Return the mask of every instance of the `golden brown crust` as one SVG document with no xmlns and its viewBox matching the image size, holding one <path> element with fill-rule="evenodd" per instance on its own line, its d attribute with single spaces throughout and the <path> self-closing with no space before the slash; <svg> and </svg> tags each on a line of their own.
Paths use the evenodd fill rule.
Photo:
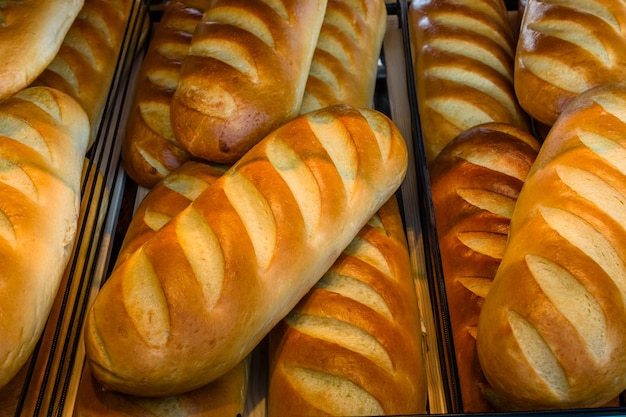
<svg viewBox="0 0 626 417">
<path fill-rule="evenodd" d="M 601 406 L 617 396 L 626 386 L 623 370 L 626 365 L 626 325 L 624 308 L 626 267 L 623 207 L 626 201 L 626 171 L 623 166 L 626 131 L 626 85 L 606 85 L 583 94 L 571 102 L 550 131 L 520 193 L 510 227 L 509 240 L 494 281 L 479 318 L 477 346 L 480 363 L 491 386 L 515 406 L 524 409 L 551 409 Z"/>
<path fill-rule="evenodd" d="M 422 351 L 420 320 L 405 235 L 396 199 L 392 197 L 360 232 L 329 270 L 279 325 L 270 334 L 270 368 L 268 394 L 268 417 L 323 415 L 390 415 L 421 414 L 426 412 L 426 382 Z"/>
<path fill-rule="evenodd" d="M 501 0 L 484 0 L 462 3 L 446 0 L 412 1 L 409 11 L 409 19 L 419 114 L 427 161 L 431 162 L 449 141 L 468 128 L 479 124 L 491 122 L 507 123 L 527 131 L 528 119 L 518 104 L 513 85 L 513 71 L 516 40 L 504 4 Z"/>
<path fill-rule="evenodd" d="M 0 8 L 0 38 L 4 40 L 0 45 L 0 100 L 6 99 L 31 84 L 53 59 L 59 50 L 66 34 L 83 5 L 83 0 L 25 0 L 4 2 Z"/>
<path fill-rule="evenodd" d="M 528 133 L 510 125 L 490 123 L 472 127 L 458 136 L 447 145 L 432 163 L 430 170 L 432 198 L 436 222 L 450 320 L 463 408 L 464 413 L 495 411 L 484 394 L 488 387 L 476 355 L 476 328 L 481 307 L 499 265 L 506 241 L 510 220 L 517 197 L 539 149 L 539 143 Z"/>
<path fill-rule="evenodd" d="M 571 3 L 555 0 L 527 1 L 520 31 L 519 42 L 515 62 L 515 89 L 520 104 L 533 118 L 550 127 L 568 103 L 579 94 L 591 88 L 609 82 L 626 79 L 626 4 L 618 0 L 607 0 Z"/>
<path fill-rule="evenodd" d="M 3 167 L 0 183 L 0 251 L 3 261 L 0 290 L 1 308 L 0 319 L 0 386 L 5 385 L 23 365 L 32 352 L 46 322 L 72 249 L 76 233 L 79 210 L 81 171 L 89 133 L 89 124 L 86 114 L 74 99 L 56 90 L 40 87 L 26 88 L 0 104 L 0 158 Z M 37 254 L 37 260 L 33 262 L 33 254 Z"/>
<path fill-rule="evenodd" d="M 129 257 L 158 230 L 168 221 L 179 213 L 185 208 L 205 189 L 223 174 L 222 170 L 201 162 L 193 161 L 187 161 L 160 181 L 148 192 L 135 211 L 125 234 L 115 265 L 119 265 Z"/>
<path fill-rule="evenodd" d="M 376 0 L 329 0 L 306 85 L 300 113 L 304 113 L 334 104 L 347 104 L 357 107 L 372 107 L 374 92 L 378 70 L 378 62 L 386 26 L 387 13 L 384 1 Z"/>
<path fill-rule="evenodd" d="M 192 34 L 211 0 L 200 0 L 193 2 L 182 0 L 175 0 L 168 4 L 159 23 L 153 25 L 153 36 L 145 56 L 138 79 L 125 133 L 121 154 L 125 170 L 132 179 L 142 186 L 149 188 L 192 157 L 181 145 L 174 135 L 170 120 L 170 104 L 179 79 L 181 62 L 188 52 Z"/>
<path fill-rule="evenodd" d="M 95 141 L 120 52 L 132 5 L 134 0 L 85 0 L 82 8 L 69 29 L 55 57 L 35 81 L 33 85 L 43 85 L 58 89 L 71 96 L 81 104 L 88 115 L 91 125 L 90 147 Z"/>
<path fill-rule="evenodd" d="M 384 114 L 371 110 L 358 110 L 345 106 L 335 106 L 295 119 L 272 133 L 208 188 L 185 210 L 169 222 L 114 272 L 100 291 L 88 316 L 85 330 L 87 354 L 92 371 L 105 387 L 137 395 L 162 395 L 182 392 L 207 384 L 241 361 L 316 282 L 363 225 L 400 185 L 407 169 L 406 144 L 395 126 Z"/>
<path fill-rule="evenodd" d="M 172 128 L 179 142 L 194 156 L 213 162 L 226 164 L 233 163 L 255 144 L 277 127 L 296 116 L 299 111 L 311 62 L 324 16 L 327 0 L 311 2 L 284 0 L 269 2 L 258 0 L 215 0 L 193 34 L 189 54 L 183 59 L 179 83 L 171 103 Z"/>
</svg>

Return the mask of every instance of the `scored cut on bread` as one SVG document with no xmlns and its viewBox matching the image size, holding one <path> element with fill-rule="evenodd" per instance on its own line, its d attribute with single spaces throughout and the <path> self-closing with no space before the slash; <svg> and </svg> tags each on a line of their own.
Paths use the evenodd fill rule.
<svg viewBox="0 0 626 417">
<path fill-rule="evenodd" d="M 626 257 L 624 251 L 626 240 L 624 209 L 626 202 L 626 168 L 623 163 L 626 133 L 626 84 L 607 84 L 582 94 L 573 100 L 560 115 L 547 136 L 519 195 L 510 225 L 509 240 L 478 321 L 477 344 L 478 356 L 484 373 L 492 388 L 508 401 L 513 409 L 550 409 L 594 407 L 603 405 L 619 395 L 626 387 Z"/>
</svg>

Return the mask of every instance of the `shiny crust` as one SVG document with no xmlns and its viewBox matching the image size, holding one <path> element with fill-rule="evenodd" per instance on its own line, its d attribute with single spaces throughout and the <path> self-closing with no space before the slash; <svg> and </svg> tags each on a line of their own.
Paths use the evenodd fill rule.
<svg viewBox="0 0 626 417">
<path fill-rule="evenodd" d="M 501 260 L 508 233 L 510 220 L 518 196 L 528 172 L 539 150 L 539 143 L 529 133 L 505 124 L 489 123 L 472 127 L 458 136 L 447 145 L 433 162 L 430 169 L 431 191 L 445 286 L 463 408 L 466 413 L 495 411 L 489 401 L 495 400 L 482 373 L 476 352 L 476 328 L 480 311 Z"/>
<path fill-rule="evenodd" d="M 596 0 L 569 2 L 558 0 L 532 0 L 527 2 L 520 30 L 519 42 L 515 62 L 515 89 L 520 104 L 527 113 L 542 123 L 549 126 L 553 124 L 558 116 L 573 98 L 587 90 L 605 83 L 626 79 L 626 4 L 619 0 Z"/>
<path fill-rule="evenodd" d="M 371 219 L 328 271 L 289 314 L 270 334 L 270 367 L 268 397 L 268 417 L 336 415 L 387 415 L 422 414 L 426 412 L 426 380 L 421 338 L 420 318 L 404 230 L 396 199 L 392 197 Z"/>
<path fill-rule="evenodd" d="M 1 318 L 0 323 L 0 386 L 4 386 L 19 370 L 32 352 L 41 334 L 54 300 L 75 240 L 79 211 L 81 172 L 89 134 L 89 123 L 86 115 L 78 103 L 69 96 L 52 89 L 38 87 L 26 89 L 0 104 L 0 159 L 3 170 L 0 180 L 0 255 L 4 262 L 0 279 Z"/>
<path fill-rule="evenodd" d="M 32 0 L 12 1 L 3 1 L 0 7 L 0 37 L 3 41 L 0 45 L 0 101 L 7 98 L 30 85 L 51 62 L 59 50 L 66 34 L 83 5 L 83 0 Z"/>
<path fill-rule="evenodd" d="M 99 293 L 87 318 L 85 333 L 86 350 L 93 374 L 105 387 L 136 395 L 162 395 L 179 393 L 205 385 L 222 375 L 241 361 L 319 279 L 365 223 L 395 191 L 403 180 L 408 162 L 405 142 L 394 124 L 384 114 L 371 110 L 359 110 L 346 106 L 335 106 L 295 119 L 269 135 L 208 188 L 186 209 L 174 218 L 113 272 Z"/>
<path fill-rule="evenodd" d="M 307 2 L 295 0 L 218 0 L 213 2 L 194 32 L 189 52 L 182 64 L 179 82 L 171 103 L 172 128 L 179 142 L 194 156 L 213 162 L 227 164 L 233 163 L 255 144 L 277 127 L 298 115 L 313 55 L 326 9 L 326 0 Z"/>
<path fill-rule="evenodd" d="M 626 322 L 625 318 L 626 280 L 626 233 L 623 207 L 626 202 L 626 169 L 623 164 L 626 133 L 626 85 L 606 85 L 583 94 L 571 102 L 550 131 L 520 193 L 511 223 L 509 240 L 491 289 L 482 309 L 478 325 L 477 349 L 482 368 L 491 386 L 515 406 L 524 409 L 547 409 L 593 407 L 605 404 L 626 388 Z"/>
<path fill-rule="evenodd" d="M 347 104 L 357 107 L 372 107 L 378 68 L 378 61 L 385 32 L 387 15 L 384 0 L 329 0 L 306 85 L 300 113 L 304 113 L 335 104 Z"/>
<path fill-rule="evenodd" d="M 82 105 L 88 116 L 91 124 L 90 147 L 95 141 L 120 52 L 126 27 L 134 0 L 85 0 L 81 10 L 69 29 L 57 53 L 54 58 L 33 84 L 52 87 L 70 95 Z"/>
<path fill-rule="evenodd" d="M 172 98 L 178 84 L 182 60 L 188 52 L 192 34 L 211 0 L 196 0 L 191 6 L 190 1 L 174 0 L 168 4 L 160 21 L 153 26 L 153 34 L 138 77 L 132 106 L 130 111 L 121 154 L 125 170 L 132 179 L 142 186 L 149 188 L 154 186 L 159 181 L 192 157 L 181 145 L 174 135 L 170 119 L 170 106 Z"/>
<path fill-rule="evenodd" d="M 462 132 L 475 125 L 491 122 L 505 123 L 527 130 L 528 126 L 527 117 L 518 104 L 513 85 L 513 74 L 516 40 L 503 0 L 454 1 L 446 0 L 412 1 L 409 10 L 409 22 L 420 120 L 427 161 L 432 161 L 448 142 Z"/>
</svg>

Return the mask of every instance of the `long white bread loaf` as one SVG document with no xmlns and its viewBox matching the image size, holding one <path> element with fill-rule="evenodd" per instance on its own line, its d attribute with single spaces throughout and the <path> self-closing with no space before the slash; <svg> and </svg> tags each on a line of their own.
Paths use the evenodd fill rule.
<svg viewBox="0 0 626 417">
<path fill-rule="evenodd" d="M 75 240 L 79 212 L 81 175 L 89 133 L 88 119 L 83 109 L 74 99 L 58 91 L 42 87 L 26 88 L 0 104 L 0 228 L 0 257 L 3 261 L 0 276 L 0 339 L 0 386 L 6 384 L 22 366 L 32 352 L 42 332 L 54 300 Z"/>
<path fill-rule="evenodd" d="M 527 113 L 542 123 L 549 126 L 553 124 L 560 113 L 571 100 L 582 92 L 605 83 L 626 79 L 626 4 L 621 0 L 572 1 L 552 0 L 527 0 L 520 29 L 519 40 L 515 62 L 515 90 L 520 104 Z"/>
<path fill-rule="evenodd" d="M 179 83 L 171 103 L 172 126 L 176 138 L 192 155 L 217 163 L 232 164 L 255 144 L 277 127 L 298 115 L 312 59 L 325 13 L 327 0 L 310 1 L 288 0 L 218 0 L 213 2 L 194 31 L 188 54 L 182 63 Z"/>
<path fill-rule="evenodd" d="M 167 5 L 159 22 L 153 26 L 153 34 L 138 77 L 132 105 L 129 115 L 121 153 L 125 170 L 132 179 L 142 186 L 150 188 L 186 161 L 192 158 L 175 137 L 170 120 L 170 104 L 180 76 L 180 67 L 183 59 L 188 53 L 192 35 L 203 14 L 211 0 L 174 0 Z"/>
<path fill-rule="evenodd" d="M 135 0 L 84 0 L 84 4 L 69 29 L 55 57 L 34 82 L 33 85 L 43 85 L 57 89 L 72 96 L 82 105 L 88 116 L 91 124 L 90 147 L 95 141 L 120 52 L 132 5 Z"/>
<path fill-rule="evenodd" d="M 0 100 L 4 100 L 31 84 L 51 62 L 59 50 L 66 34 L 83 5 L 83 0 L 24 0 L 3 2 L 0 7 L 0 37 L 1 41 L 0 46 Z"/>
<path fill-rule="evenodd" d="M 445 145 L 460 133 L 475 125 L 492 122 L 506 123 L 527 130 L 528 118 L 518 104 L 514 89 L 513 75 L 516 41 L 504 2 L 500 0 L 428 0 L 411 2 L 408 13 L 420 122 L 427 161 L 432 161 Z"/>
<path fill-rule="evenodd" d="M 426 412 L 426 376 L 423 358 L 421 324 L 405 234 L 395 195 L 371 218 L 328 271 L 278 326 L 270 333 L 269 342 L 270 359 L 268 397 L 268 417 L 307 416 L 369 416 L 422 414 Z"/>
<path fill-rule="evenodd" d="M 324 21 L 322 25 L 306 85 L 300 113 L 304 113 L 335 104 L 348 104 L 359 108 L 372 107 L 377 76 L 379 58 L 386 27 L 387 12 L 384 0 L 328 0 Z"/>
<path fill-rule="evenodd" d="M 495 411 L 491 403 L 495 402 L 481 369 L 476 352 L 476 329 L 481 308 L 499 266 L 507 239 L 510 221 L 518 195 L 539 149 L 539 142 L 527 132 L 509 125 L 498 123 L 487 123 L 470 128 L 448 143 L 430 166 L 431 192 L 448 307 L 463 413 L 481 413 Z"/>
<path fill-rule="evenodd" d="M 501 263 L 480 314 L 477 336 L 478 355 L 484 373 L 492 388 L 509 400 L 511 408 L 528 409 L 545 409 L 591 407 L 603 405 L 623 391 L 626 383 L 626 210 L 626 85 L 608 84 L 582 94 L 571 102 L 561 114 L 547 136 L 519 196 L 511 222 L 509 239 Z"/>
<path fill-rule="evenodd" d="M 211 383 L 195 390 L 174 396 L 152 397 L 139 397 L 112 391 L 105 391 L 97 380 L 93 377 L 89 365 L 85 367 L 81 379 L 74 410 L 74 417 L 137 417 L 146 416 L 233 417 L 244 414 L 250 368 L 250 356 L 224 375 Z M 132 218 L 115 264 L 121 264 L 138 248 L 173 217 L 183 210 L 213 182 L 222 175 L 222 171 L 205 164 L 193 161 L 189 161 L 174 170 L 152 188 L 138 206 Z"/>
<path fill-rule="evenodd" d="M 327 270 L 366 222 L 398 188 L 404 178 L 408 160 L 405 142 L 393 122 L 377 111 L 335 105 L 296 119 L 272 132 L 207 189 L 186 209 L 170 221 L 114 271 L 98 295 L 87 318 L 85 333 L 86 352 L 93 374 L 107 388 L 137 395 L 162 395 L 179 393 L 205 385 L 222 375 L 241 361 L 296 304 Z"/>
</svg>

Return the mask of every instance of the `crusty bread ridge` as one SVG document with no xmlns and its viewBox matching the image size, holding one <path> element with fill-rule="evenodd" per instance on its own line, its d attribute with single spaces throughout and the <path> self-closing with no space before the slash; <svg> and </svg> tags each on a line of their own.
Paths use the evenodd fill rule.
<svg viewBox="0 0 626 417">
<path fill-rule="evenodd" d="M 626 4 L 619 0 L 602 0 L 598 1 L 566 2 L 558 0 L 529 0 L 525 6 L 524 16 L 521 23 L 519 39 L 515 62 L 515 90 L 520 104 L 529 115 L 546 125 L 551 126 L 564 108 L 574 97 L 587 90 L 605 83 L 626 79 Z"/>
<path fill-rule="evenodd" d="M 626 172 L 624 155 L 626 132 L 626 85 L 608 84 L 582 94 L 573 100 L 561 114 L 547 136 L 518 198 L 511 222 L 509 239 L 498 271 L 480 314 L 477 337 L 478 356 L 485 375 L 493 388 L 519 409 L 547 409 L 592 407 L 606 404 L 626 388 L 626 255 L 626 221 L 623 208 L 626 201 Z"/>
<path fill-rule="evenodd" d="M 539 149 L 538 141 L 527 132 L 515 127 L 500 123 L 488 123 L 475 126 L 462 133 L 446 145 L 430 166 L 431 191 L 450 321 L 463 409 L 465 413 L 492 412 L 490 390 L 482 373 L 476 352 L 476 328 L 480 311 L 501 260 L 507 238 L 510 220 L 520 190 Z"/>
<path fill-rule="evenodd" d="M 5 385 L 19 370 L 32 352 L 42 332 L 72 250 L 76 233 L 79 210 L 81 172 L 89 134 L 89 122 L 83 109 L 74 99 L 56 90 L 40 87 L 25 89 L 0 104 L 0 158 L 2 169 L 0 181 L 0 248 L 3 264 L 0 280 L 0 299 L 4 300 L 0 305 L 0 386 Z"/>
<path fill-rule="evenodd" d="M 44 85 L 60 90 L 76 99 L 83 107 L 89 118 L 91 126 L 90 147 L 95 141 L 104 109 L 120 52 L 132 5 L 135 0 L 85 0 L 83 6 L 70 27 L 55 57 L 32 85 Z"/>
<path fill-rule="evenodd" d="M 336 416 L 355 415 L 365 416 L 423 414 L 426 410 L 426 377 L 422 349 L 420 319 L 404 230 L 395 195 L 372 217 L 329 270 L 279 325 L 271 332 L 269 337 L 270 363 L 268 397 L 268 417 L 307 416 L 332 415 Z"/>
<path fill-rule="evenodd" d="M 0 28 L 0 37 L 3 41 L 0 45 L 0 100 L 4 100 L 31 84 L 36 78 L 51 62 L 59 50 L 66 34 L 83 5 L 83 0 L 25 0 L 4 2 L 0 11 L 0 20 L 3 24 Z"/>
<path fill-rule="evenodd" d="M 432 161 L 448 142 L 466 129 L 479 124 L 491 122 L 507 123 L 522 129 L 528 129 L 528 118 L 519 105 L 514 90 L 513 75 L 516 40 L 503 0 L 455 1 L 451 0 L 412 1 L 409 10 L 409 25 L 420 121 L 427 162 Z"/>
<path fill-rule="evenodd" d="M 132 179 L 148 189 L 192 157 L 181 145 L 174 135 L 170 119 L 170 104 L 179 80 L 181 62 L 188 52 L 192 34 L 211 0 L 199 0 L 192 2 L 185 0 L 174 0 L 167 5 L 159 22 L 153 26 L 153 33 L 139 74 L 125 133 L 121 154 L 125 170 Z"/>
<path fill-rule="evenodd" d="M 378 68 L 378 62 L 386 27 L 387 12 L 384 1 L 378 0 L 328 0 L 324 19 L 311 65 L 300 110 L 301 114 L 334 104 L 348 104 L 359 108 L 372 107 Z"/>
<path fill-rule="evenodd" d="M 332 264 L 364 224 L 396 190 L 404 178 L 408 161 L 406 145 L 396 126 L 380 112 L 343 106 L 334 106 L 296 118 L 270 134 L 242 158 L 182 212 L 171 220 L 112 273 L 99 293 L 86 320 L 85 338 L 87 357 L 94 375 L 107 388 L 137 395 L 163 395 L 180 393 L 209 383 L 239 363 L 295 305 Z"/>
<path fill-rule="evenodd" d="M 308 2 L 293 0 L 219 0 L 213 2 L 194 31 L 188 55 L 183 59 L 179 82 L 171 103 L 172 126 L 176 138 L 192 155 L 215 163 L 232 164 L 256 143 L 280 125 L 298 115 L 313 55 L 326 9 L 327 0 Z"/>
</svg>

